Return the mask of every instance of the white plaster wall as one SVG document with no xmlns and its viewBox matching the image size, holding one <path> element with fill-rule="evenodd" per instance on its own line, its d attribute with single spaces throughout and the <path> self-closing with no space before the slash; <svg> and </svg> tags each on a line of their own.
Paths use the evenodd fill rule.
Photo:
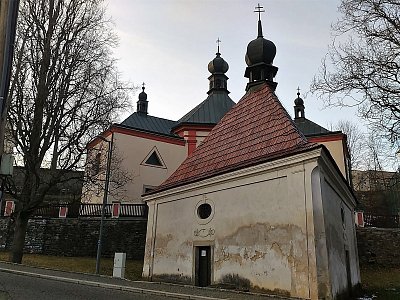
<svg viewBox="0 0 400 300">
<path fill-rule="evenodd" d="M 173 194 L 148 202 L 150 207 L 143 277 L 164 278 L 182 278 L 193 283 L 194 272 L 193 247 L 197 245 L 209 245 L 213 247 L 212 275 L 212 283 L 225 282 L 234 277 L 244 281 L 249 280 L 253 288 L 257 288 L 297 297 L 309 298 L 312 288 L 315 295 L 316 278 L 312 278 L 316 274 L 315 270 L 310 270 L 310 263 L 315 269 L 315 263 L 309 261 L 309 257 L 315 258 L 313 242 L 308 243 L 308 233 L 313 236 L 312 221 L 307 224 L 307 215 L 312 215 L 312 199 L 310 193 L 311 188 L 307 188 L 309 195 L 306 195 L 304 164 L 300 163 L 286 168 L 267 170 L 251 176 L 244 174 L 239 178 L 227 178 L 223 183 L 210 185 L 180 194 Z M 210 203 L 214 208 L 214 215 L 206 225 L 196 216 L 196 205 L 201 201 Z"/>
<path fill-rule="evenodd" d="M 143 185 L 157 187 L 172 174 L 183 161 L 186 157 L 187 153 L 186 147 L 159 141 L 152 140 L 120 133 L 114 133 L 114 142 L 116 150 L 121 156 L 124 159 L 121 167 L 132 174 L 132 181 L 126 184 L 124 187 L 126 194 L 124 198 L 124 202 L 137 203 L 142 203 L 141 196 L 143 193 Z M 166 168 L 145 165 L 141 164 L 154 147 L 156 147 L 162 159 L 165 164 Z"/>
<path fill-rule="evenodd" d="M 345 157 L 343 145 L 343 141 L 341 140 L 335 140 L 337 141 L 318 142 L 321 144 L 325 145 L 329 151 L 336 163 L 343 176 L 349 180 L 347 173 L 346 175 Z"/>
<path fill-rule="evenodd" d="M 169 177 L 174 172 L 187 156 L 187 151 L 186 146 L 178 145 L 134 136 L 121 133 L 114 133 L 114 145 L 113 156 L 121 160 L 120 169 L 115 171 L 129 174 L 132 180 L 126 183 L 122 188 L 118 188 L 118 195 L 114 198 L 112 194 L 107 198 L 109 203 L 115 200 L 121 201 L 125 203 L 143 203 L 141 196 L 144 192 L 144 186 L 155 187 L 159 185 Z M 146 165 L 142 164 L 143 161 L 150 152 L 156 147 L 166 167 L 159 167 Z M 86 193 L 85 202 L 101 203 L 103 198 L 103 189 L 98 194 L 94 193 Z M 103 148 L 102 154 L 102 160 L 106 162 L 107 156 L 107 145 L 104 141 L 100 143 L 104 145 L 96 145 L 96 148 Z M 113 170 L 111 170 L 111 178 L 113 175 Z M 111 139 L 111 134 L 106 138 Z M 105 176 L 102 175 L 104 181 Z"/>
<path fill-rule="evenodd" d="M 355 234 L 355 227 L 353 219 L 353 209 L 346 199 L 344 194 L 340 193 L 340 189 L 336 186 L 334 181 L 329 178 L 325 173 L 321 173 L 321 179 L 322 195 L 324 216 L 325 224 L 326 240 L 328 252 L 329 274 L 331 282 L 331 291 L 333 296 L 343 293 L 348 289 L 346 265 L 345 249 L 349 251 L 351 276 L 352 285 L 356 285 L 360 280 Z M 341 210 L 341 206 L 345 214 L 344 223 L 342 223 Z"/>
</svg>

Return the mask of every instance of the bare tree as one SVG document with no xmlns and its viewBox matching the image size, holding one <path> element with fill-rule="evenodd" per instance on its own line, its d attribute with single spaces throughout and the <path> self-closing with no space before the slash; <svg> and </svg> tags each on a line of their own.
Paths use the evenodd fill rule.
<svg viewBox="0 0 400 300">
<path fill-rule="evenodd" d="M 105 192 L 104 188 L 105 186 L 107 167 L 108 147 L 104 142 L 100 142 L 95 147 L 91 147 L 88 152 L 85 174 L 85 180 L 82 193 L 82 201 L 85 202 L 102 201 Z M 126 201 L 126 183 L 127 183 L 133 180 L 133 174 L 127 170 L 123 163 L 125 158 L 114 143 L 111 150 L 110 174 L 108 191 L 108 195 L 112 200 L 121 201 Z"/>
<path fill-rule="evenodd" d="M 25 235 L 29 218 L 36 208 L 41 205 L 46 194 L 53 185 L 66 179 L 65 174 L 70 171 L 84 168 L 86 145 L 99 132 L 104 131 L 115 118 L 118 112 L 127 106 L 129 88 L 120 80 L 112 54 L 112 49 L 118 41 L 112 31 L 110 20 L 106 18 L 102 0 L 21 0 L 16 41 L 15 60 L 9 97 L 9 119 L 12 134 L 18 154 L 22 157 L 25 170 L 25 178 L 21 189 L 16 196 L 15 227 L 12 250 L 12 261 L 20 263 L 22 259 Z M 42 180 L 39 170 L 42 166 L 50 166 L 53 173 L 48 180 Z"/>
<path fill-rule="evenodd" d="M 324 99 L 327 105 L 341 106 L 354 105 L 358 106 L 360 114 L 374 126 L 384 133 L 391 142 L 398 144 L 400 136 L 400 79 L 399 75 L 400 57 L 400 2 L 396 0 L 342 0 L 339 10 L 342 14 L 342 18 L 333 27 L 334 38 L 328 54 L 323 61 L 319 75 L 315 77 L 310 90 Z"/>
</svg>

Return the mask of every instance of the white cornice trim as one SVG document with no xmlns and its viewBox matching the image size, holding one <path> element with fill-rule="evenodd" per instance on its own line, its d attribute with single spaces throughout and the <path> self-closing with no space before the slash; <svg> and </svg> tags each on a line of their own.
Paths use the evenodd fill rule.
<svg viewBox="0 0 400 300">
<path fill-rule="evenodd" d="M 153 201 L 162 198 L 179 195 L 179 194 L 186 193 L 198 189 L 223 183 L 228 181 L 237 180 L 241 178 L 251 176 L 268 171 L 285 167 L 292 165 L 301 164 L 307 161 L 317 160 L 321 156 L 322 148 L 317 148 L 312 150 L 267 162 L 259 164 L 254 166 L 242 168 L 242 169 L 218 175 L 202 180 L 166 190 L 154 194 L 143 196 L 142 198 L 144 202 Z"/>
</svg>

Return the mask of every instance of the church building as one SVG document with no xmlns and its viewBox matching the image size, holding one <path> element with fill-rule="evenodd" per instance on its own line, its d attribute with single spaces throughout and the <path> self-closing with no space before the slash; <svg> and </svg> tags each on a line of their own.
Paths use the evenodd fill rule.
<svg viewBox="0 0 400 300">
<path fill-rule="evenodd" d="M 208 65 L 208 69 L 211 74 L 209 78 L 209 87 L 207 98 L 177 121 L 170 120 L 149 115 L 148 110 L 149 103 L 144 85 L 137 101 L 137 111 L 120 123 L 111 125 L 110 128 L 100 135 L 105 141 L 98 137 L 88 144 L 88 165 L 93 167 L 87 168 L 86 172 L 91 172 L 91 177 L 100 184 L 87 183 L 83 190 L 84 202 L 99 203 L 103 202 L 105 173 L 108 151 L 107 140 L 111 145 L 111 159 L 110 190 L 117 190 L 117 194 L 112 192 L 108 195 L 108 202 L 119 201 L 117 202 L 142 204 L 141 195 L 157 187 L 172 174 L 189 154 L 202 142 L 212 129 L 220 120 L 235 104 L 229 96 L 227 84 L 228 78 L 225 74 L 229 68 L 228 63 L 220 56 L 219 47 L 216 56 Z M 130 175 L 132 180 L 120 186 L 118 181 L 121 173 Z"/>
<path fill-rule="evenodd" d="M 245 77 L 249 79 L 245 94 L 235 106 L 226 113 L 205 139 L 162 184 L 143 196 L 149 210 L 143 277 L 149 280 L 186 283 L 201 286 L 231 286 L 307 299 L 333 299 L 349 293 L 360 281 L 355 229 L 353 216 L 356 200 L 346 177 L 345 166 L 342 171 L 327 147 L 321 143 L 315 143 L 300 130 L 298 123 L 305 120 L 303 111 L 302 120 L 293 121 L 275 94 L 277 83 L 273 81 L 278 69 L 273 63 L 276 52 L 275 44 L 263 37 L 261 19 L 258 20 L 258 37 L 250 42 L 247 48 Z M 182 127 L 181 138 L 190 139 L 190 129 L 184 121 Z M 304 104 L 298 101 L 299 108 Z"/>
</svg>

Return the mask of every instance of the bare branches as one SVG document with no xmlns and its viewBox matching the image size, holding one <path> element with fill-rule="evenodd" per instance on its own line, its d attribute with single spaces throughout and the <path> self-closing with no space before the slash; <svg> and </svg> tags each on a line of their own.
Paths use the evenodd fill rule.
<svg viewBox="0 0 400 300">
<path fill-rule="evenodd" d="M 27 180 L 25 194 L 28 203 L 28 194 L 37 194 L 37 190 L 45 191 L 38 172 L 39 168 L 50 160 L 53 170 L 56 170 L 52 184 L 61 179 L 63 171 L 82 170 L 86 153 L 86 145 L 98 132 L 106 129 L 115 119 L 118 113 L 128 106 L 128 94 L 132 89 L 119 79 L 119 74 L 116 68 L 115 60 L 112 56 L 112 49 L 117 43 L 117 39 L 112 30 L 111 23 L 106 17 L 102 1 L 94 0 L 49 0 L 43 1 L 21 0 L 20 15 L 17 31 L 15 64 L 10 95 L 11 104 L 9 114 L 9 122 L 11 126 L 11 133 L 16 145 L 17 152 L 23 157 Z"/>
<path fill-rule="evenodd" d="M 384 132 L 387 138 L 393 143 L 398 143 L 400 138 L 400 3 L 396 0 L 343 0 L 339 9 L 343 16 L 341 20 L 333 26 L 334 38 L 327 57 L 323 60 L 319 75 L 314 78 L 311 88 L 319 97 L 324 99 L 327 105 L 357 105 L 361 116 L 367 120 L 375 127 Z"/>
</svg>

